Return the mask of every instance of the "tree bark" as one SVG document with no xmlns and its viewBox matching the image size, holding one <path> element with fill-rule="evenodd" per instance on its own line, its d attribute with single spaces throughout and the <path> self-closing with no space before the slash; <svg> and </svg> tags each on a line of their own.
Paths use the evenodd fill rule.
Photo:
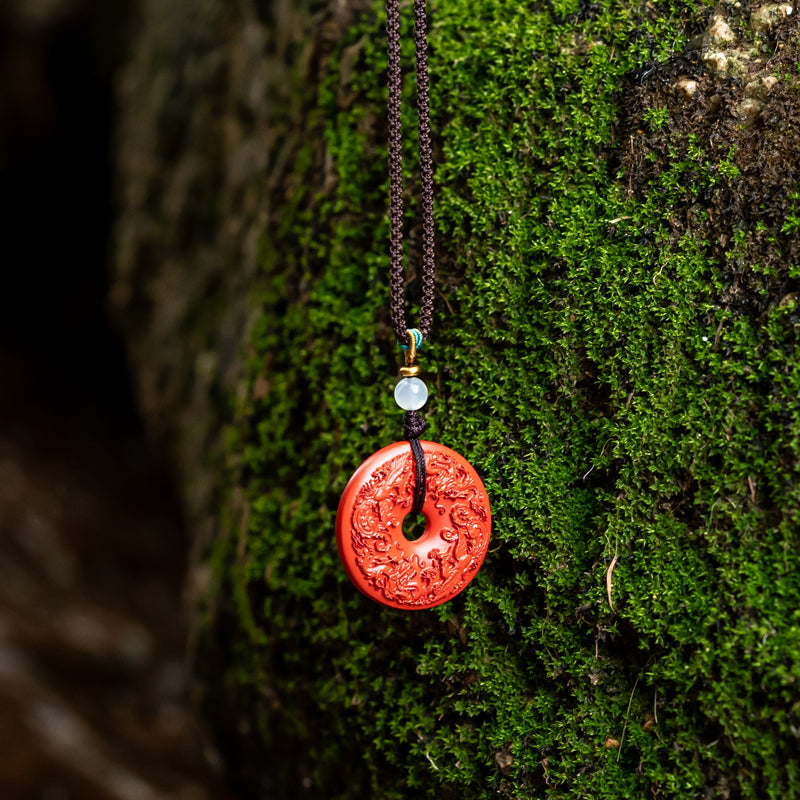
<svg viewBox="0 0 800 800">
<path fill-rule="evenodd" d="M 281 187 L 300 143 L 295 127 L 303 117 L 308 98 L 305 86 L 313 87 L 331 49 L 362 4 L 356 1 L 321 4 L 279 2 L 229 5 L 207 0 L 201 4 L 144 2 L 139 5 L 139 27 L 132 58 L 119 79 L 119 126 L 115 150 L 118 176 L 118 208 L 110 312 L 126 340 L 136 392 L 149 431 L 171 456 L 188 514 L 201 542 L 208 543 L 217 513 L 222 421 L 228 417 L 228 400 L 241 390 L 243 349 L 251 316 L 259 311 L 248 299 L 257 293 L 259 240 L 279 201 Z"/>
<path fill-rule="evenodd" d="M 233 773 L 269 797 L 797 797 L 800 649 L 797 638 L 800 435 L 797 293 L 800 268 L 800 108 L 798 15 L 779 4 L 675 4 L 436 2 L 431 13 L 432 114 L 436 132 L 439 295 L 435 335 L 423 354 L 433 392 L 430 435 L 462 450 L 482 473 L 494 506 L 494 544 L 480 575 L 462 595 L 437 611 L 403 615 L 371 605 L 343 578 L 332 535 L 338 494 L 363 457 L 401 436 L 389 398 L 395 354 L 387 313 L 383 16 L 368 4 L 161 3 L 142 1 L 139 42 L 120 82 L 119 215 L 111 309 L 124 334 L 143 415 L 171 454 L 196 542 L 188 596 L 198 615 L 194 658 Z M 417 228 L 409 212 L 409 296 L 414 298 Z M 414 210 L 413 134 L 406 144 L 409 205 Z"/>
</svg>

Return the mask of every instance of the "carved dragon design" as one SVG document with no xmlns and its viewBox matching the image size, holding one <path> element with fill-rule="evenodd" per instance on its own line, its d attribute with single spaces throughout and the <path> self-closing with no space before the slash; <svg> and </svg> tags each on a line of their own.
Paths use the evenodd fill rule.
<svg viewBox="0 0 800 800">
<path fill-rule="evenodd" d="M 415 477 L 411 452 L 390 459 L 374 470 L 355 498 L 351 515 L 351 544 L 357 566 L 369 586 L 382 593 L 388 602 L 410 606 L 427 606 L 450 599 L 468 583 L 482 562 L 489 540 L 488 498 L 467 470 L 444 452 L 426 449 L 426 501 L 422 509 L 427 521 L 426 532 L 416 542 L 407 541 L 402 532 L 402 521 L 411 508 Z"/>
</svg>

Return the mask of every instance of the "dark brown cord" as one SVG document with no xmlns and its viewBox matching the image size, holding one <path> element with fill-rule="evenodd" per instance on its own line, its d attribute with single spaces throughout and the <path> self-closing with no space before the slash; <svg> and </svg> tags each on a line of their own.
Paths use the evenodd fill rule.
<svg viewBox="0 0 800 800">
<path fill-rule="evenodd" d="M 426 472 L 424 451 L 418 438 L 413 438 L 408 441 L 410 441 L 415 468 L 415 483 L 412 507 L 410 513 L 415 514 L 420 513 L 424 504 L 426 496 L 426 483 L 427 479 Z"/>
<path fill-rule="evenodd" d="M 426 7 L 425 0 L 415 0 L 415 30 L 419 151 L 421 185 L 421 209 L 423 233 L 422 246 L 422 292 L 419 328 L 423 336 L 427 339 L 431 330 L 433 309 L 435 260 L 434 251 L 433 176 L 429 107 L 429 84 L 426 29 Z"/>
<path fill-rule="evenodd" d="M 418 411 L 407 411 L 404 416 L 404 434 L 406 439 L 418 439 L 424 432 L 426 425 L 424 418 Z"/>
<path fill-rule="evenodd" d="M 402 133 L 401 129 L 402 79 L 400 63 L 400 31 L 399 0 L 386 0 L 387 26 L 389 170 L 390 184 L 390 302 L 393 330 L 401 347 L 406 344 L 408 335 L 405 310 L 405 273 L 403 261 L 403 214 Z M 414 0 L 415 26 L 415 53 L 417 88 L 418 137 L 421 191 L 420 209 L 422 225 L 421 294 L 419 331 L 426 340 L 432 329 L 435 270 L 433 199 L 433 176 L 429 106 L 429 89 L 425 0 Z M 424 417 L 417 411 L 408 411 L 404 417 L 404 434 L 410 443 L 415 467 L 415 488 L 411 513 L 419 513 L 425 503 L 427 478 L 424 452 L 419 440 L 425 428 Z"/>
<path fill-rule="evenodd" d="M 404 297 L 402 193 L 403 189 L 401 122 L 401 89 L 399 0 L 386 0 L 387 24 L 388 100 L 388 134 L 390 197 L 389 215 L 390 219 L 390 303 L 393 329 L 400 345 L 405 344 L 406 328 Z"/>
<path fill-rule="evenodd" d="M 407 338 L 404 283 L 405 275 L 403 260 L 403 202 L 401 108 L 400 27 L 399 0 L 386 0 L 387 22 L 389 174 L 390 178 L 390 301 L 393 330 L 400 345 L 405 345 Z M 425 0 L 415 0 L 415 31 L 419 152 L 421 184 L 421 198 L 420 207 L 422 227 L 421 293 L 419 330 L 426 340 L 432 329 L 433 313 L 435 261 L 434 250 L 433 175 L 429 108 L 429 81 L 428 74 Z"/>
<path fill-rule="evenodd" d="M 419 440 L 426 426 L 423 416 L 417 411 L 407 411 L 404 416 L 404 435 L 410 441 L 415 468 L 415 489 L 411 513 L 416 514 L 420 512 L 425 501 L 427 479 L 424 452 Z"/>
</svg>

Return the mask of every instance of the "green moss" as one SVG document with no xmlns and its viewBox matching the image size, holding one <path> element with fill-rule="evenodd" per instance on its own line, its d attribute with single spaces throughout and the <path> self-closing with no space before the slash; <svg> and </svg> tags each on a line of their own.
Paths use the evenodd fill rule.
<svg viewBox="0 0 800 800">
<path fill-rule="evenodd" d="M 685 41 L 711 11 L 688 2 L 522 4 L 509 0 L 453 0 L 435 5 L 431 36 L 433 118 L 441 153 L 436 174 L 441 296 L 433 339 L 423 352 L 433 391 L 428 434 L 466 454 L 484 476 L 495 519 L 492 550 L 477 578 L 457 600 L 427 613 L 401 614 L 371 604 L 350 585 L 338 563 L 333 530 L 338 498 L 350 474 L 368 454 L 399 437 L 400 419 L 390 394 L 398 361 L 387 319 L 383 45 L 379 11 L 367 16 L 340 46 L 361 48 L 345 88 L 355 100 L 344 109 L 335 58 L 318 93 L 288 199 L 264 246 L 265 309 L 254 335 L 253 380 L 262 379 L 239 419 L 249 512 L 246 536 L 216 551 L 237 625 L 231 670 L 268 757 L 265 769 L 292 796 L 410 798 L 618 798 L 799 797 L 800 675 L 800 427 L 796 237 L 796 184 L 779 220 L 754 194 L 749 212 L 719 224 L 718 204 L 747 180 L 746 130 L 720 144 L 682 129 L 678 99 L 642 96 L 640 111 L 621 119 L 620 111 L 654 70 L 682 69 Z M 620 129 L 647 126 L 654 137 L 640 159 L 625 159 Z M 406 178 L 413 179 L 414 141 L 406 141 Z M 416 126 L 410 101 L 403 117 L 407 132 Z M 411 33 L 406 30 L 404 56 L 412 64 Z"/>
</svg>

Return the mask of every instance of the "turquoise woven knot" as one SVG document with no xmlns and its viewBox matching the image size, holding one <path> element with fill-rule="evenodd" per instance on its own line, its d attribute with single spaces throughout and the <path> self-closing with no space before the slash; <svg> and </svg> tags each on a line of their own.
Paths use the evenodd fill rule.
<svg viewBox="0 0 800 800">
<path fill-rule="evenodd" d="M 423 335 L 419 330 L 415 328 L 416 329 L 410 329 L 410 331 L 413 335 L 415 339 L 417 349 L 420 349 L 423 343 L 424 339 Z M 401 350 L 409 350 L 409 345 L 400 345 Z"/>
</svg>

